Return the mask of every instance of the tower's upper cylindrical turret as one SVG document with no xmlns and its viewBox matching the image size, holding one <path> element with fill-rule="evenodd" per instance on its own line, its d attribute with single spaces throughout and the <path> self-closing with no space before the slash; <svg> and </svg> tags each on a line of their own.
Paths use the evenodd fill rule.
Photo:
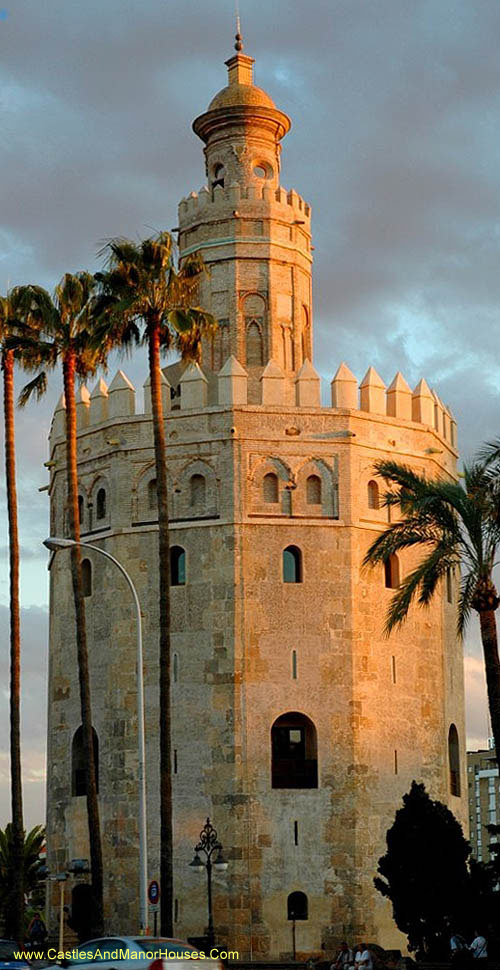
<svg viewBox="0 0 500 970">
<path fill-rule="evenodd" d="M 242 52 L 241 37 L 237 35 L 237 53 L 226 62 L 228 70 L 228 84 L 211 101 L 207 111 L 196 119 L 193 124 L 194 131 L 205 143 L 206 169 L 210 186 L 227 186 L 236 181 L 241 185 L 249 185 L 258 182 L 275 189 L 279 186 L 280 154 L 280 141 L 289 130 L 291 125 L 290 119 L 275 107 L 273 100 L 260 88 L 253 84 L 253 59 Z"/>
<path fill-rule="evenodd" d="M 199 304 L 209 308 L 219 321 L 219 329 L 214 341 L 203 345 L 202 358 L 204 368 L 218 371 L 230 355 L 234 355 L 249 373 L 250 402 L 254 403 L 261 398 L 260 378 L 269 360 L 275 361 L 287 376 L 290 401 L 295 400 L 294 377 L 306 359 L 312 357 L 312 328 L 310 208 L 295 191 L 287 192 L 280 184 L 280 142 L 291 126 L 290 118 L 276 108 L 271 98 L 253 83 L 253 59 L 242 52 L 241 36 L 237 35 L 236 54 L 227 61 L 228 83 L 211 101 L 207 111 L 195 120 L 192 128 L 204 143 L 208 184 L 182 201 L 179 208 L 179 251 L 181 259 L 195 252 L 201 253 L 210 273 L 200 284 Z"/>
</svg>

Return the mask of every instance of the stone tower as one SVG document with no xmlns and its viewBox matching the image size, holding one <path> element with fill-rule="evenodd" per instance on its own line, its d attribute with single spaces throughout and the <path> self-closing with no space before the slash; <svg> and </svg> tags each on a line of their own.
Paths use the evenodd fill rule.
<svg viewBox="0 0 500 970">
<path fill-rule="evenodd" d="M 210 270 L 200 300 L 220 318 L 220 330 L 214 345 L 204 347 L 202 366 L 165 368 L 172 550 L 175 927 L 177 936 L 200 935 L 206 923 L 206 888 L 189 869 L 194 844 L 208 814 L 218 829 L 230 869 L 215 881 L 215 924 L 220 937 L 244 958 L 277 958 L 292 953 L 292 914 L 296 915 L 297 953 L 330 952 L 340 939 L 370 939 L 386 946 L 402 944 L 385 903 L 373 888 L 373 876 L 395 811 L 414 778 L 424 781 L 432 795 L 445 801 L 467 825 L 462 652 L 454 633 L 458 581 L 451 575 L 428 611 L 413 609 L 406 625 L 388 640 L 383 635 L 383 618 L 394 587 L 415 562 L 412 553 L 368 573 L 360 567 L 366 548 L 388 521 L 372 468 L 376 458 L 393 457 L 431 475 L 456 476 L 456 430 L 452 414 L 422 379 L 413 392 L 399 373 L 388 388 L 371 366 L 360 384 L 344 363 L 333 378 L 331 405 L 321 405 L 319 378 L 312 365 L 310 209 L 299 196 L 280 187 L 280 142 L 291 122 L 252 81 L 252 60 L 240 51 L 228 61 L 229 83 L 193 125 L 205 145 L 208 185 L 180 202 L 180 255 L 201 250 Z M 159 853 L 157 520 L 149 387 L 146 381 L 142 410 L 129 379 L 120 371 L 108 387 L 101 379 L 90 395 L 83 389 L 77 406 L 82 535 L 123 561 L 138 588 L 143 613 L 145 647 L 149 876 L 159 877 Z M 105 865 L 106 916 L 109 932 L 127 933 L 137 926 L 137 740 L 134 615 L 126 588 L 113 565 L 90 553 L 85 566 L 87 616 Z M 61 869 L 68 858 L 88 856 L 72 595 L 66 552 L 52 557 L 48 745 L 48 848 L 50 868 Z M 51 533 L 66 534 L 64 402 L 59 402 L 51 430 Z"/>
<path fill-rule="evenodd" d="M 219 370 L 229 355 L 234 355 L 247 370 L 249 381 L 249 401 L 257 403 L 259 399 L 259 380 L 263 368 L 271 359 L 279 364 L 287 378 L 285 400 L 294 404 L 293 375 L 307 359 L 312 359 L 311 312 L 311 263 L 310 207 L 294 191 L 288 192 L 280 186 L 281 140 L 290 128 L 290 119 L 276 108 L 270 97 L 252 83 L 253 59 L 239 51 L 227 61 L 228 85 L 213 98 L 206 113 L 196 119 L 192 127 L 205 144 L 207 186 L 182 201 L 179 211 L 179 243 L 182 256 L 199 250 L 210 270 L 210 276 L 202 287 L 200 298 L 204 305 L 210 304 L 220 323 L 219 333 L 212 347 L 205 348 L 204 364 L 212 370 Z"/>
</svg>

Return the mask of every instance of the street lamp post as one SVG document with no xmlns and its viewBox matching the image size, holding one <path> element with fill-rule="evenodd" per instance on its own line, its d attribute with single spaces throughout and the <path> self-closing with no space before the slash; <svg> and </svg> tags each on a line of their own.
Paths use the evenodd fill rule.
<svg viewBox="0 0 500 970">
<path fill-rule="evenodd" d="M 88 860 L 79 858 L 72 860 L 67 870 L 52 874 L 45 865 L 40 867 L 38 871 L 41 878 L 48 879 L 59 882 L 59 933 L 58 940 L 59 952 L 64 951 L 64 919 L 65 897 L 65 885 L 68 878 L 71 874 L 76 877 L 88 874 L 90 871 Z"/>
<path fill-rule="evenodd" d="M 193 870 L 201 872 L 205 867 L 207 872 L 208 921 L 207 934 L 207 940 L 208 946 L 212 947 L 215 941 L 212 904 L 212 868 L 222 871 L 227 870 L 228 864 L 222 854 L 222 845 L 217 837 L 217 832 L 211 824 L 208 818 L 200 834 L 200 840 L 194 848 L 194 858 L 189 865 Z M 200 851 L 205 855 L 205 862 L 200 857 Z M 217 852 L 217 856 L 212 863 L 213 854 Z"/>
<path fill-rule="evenodd" d="M 143 655 L 141 609 L 137 591 L 128 573 L 120 562 L 113 556 L 102 548 L 86 542 L 56 537 L 48 537 L 43 544 L 50 550 L 56 552 L 62 549 L 68 549 L 77 545 L 98 553 L 113 562 L 124 577 L 129 587 L 133 597 L 136 615 L 137 669 L 138 744 L 139 796 L 139 871 L 140 893 L 140 929 L 145 933 L 147 929 L 147 914 L 148 910 L 147 893 L 147 879 L 148 869 L 147 846 L 146 788 L 145 752 L 144 680 L 143 675 Z"/>
</svg>

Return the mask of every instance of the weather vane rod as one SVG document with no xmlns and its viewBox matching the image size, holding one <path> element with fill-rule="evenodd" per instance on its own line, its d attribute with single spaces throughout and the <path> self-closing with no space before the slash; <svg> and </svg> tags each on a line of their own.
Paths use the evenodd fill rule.
<svg viewBox="0 0 500 970">
<path fill-rule="evenodd" d="M 240 10 L 239 0 L 235 0 L 236 24 L 235 48 L 237 52 L 241 52 L 243 48 L 241 29 Z"/>
</svg>

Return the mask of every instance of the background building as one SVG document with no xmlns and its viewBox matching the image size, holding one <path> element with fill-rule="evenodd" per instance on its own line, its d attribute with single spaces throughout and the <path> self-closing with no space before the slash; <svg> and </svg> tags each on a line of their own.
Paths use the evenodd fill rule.
<svg viewBox="0 0 500 970">
<path fill-rule="evenodd" d="M 281 187 L 281 142 L 291 122 L 252 81 L 253 60 L 240 51 L 228 61 L 228 83 L 193 125 L 205 146 L 207 185 L 182 200 L 179 211 L 179 254 L 201 251 L 210 270 L 199 300 L 219 317 L 220 329 L 213 346 L 204 347 L 202 366 L 165 368 L 172 555 L 174 756 L 175 926 L 179 937 L 201 933 L 205 923 L 205 891 L 188 866 L 201 824 L 210 815 L 224 844 L 230 867 L 215 886 L 215 922 L 223 939 L 243 957 L 279 957 L 291 952 L 291 911 L 300 904 L 296 949 L 305 953 L 331 950 L 343 937 L 400 945 L 386 902 L 374 891 L 373 878 L 388 828 L 404 792 L 416 778 L 467 824 L 462 649 L 455 636 L 456 582 L 451 574 L 429 610 L 413 610 L 405 626 L 388 640 L 383 635 L 384 616 L 395 586 L 415 561 L 411 553 L 369 572 L 361 569 L 365 550 L 388 521 L 372 466 L 379 457 L 397 458 L 430 475 L 456 475 L 456 432 L 453 416 L 423 379 L 412 392 L 399 372 L 388 389 L 372 366 L 360 384 L 345 364 L 340 365 L 331 385 L 331 403 L 321 405 L 319 378 L 312 365 L 312 327 L 310 207 L 298 194 Z M 158 627 L 156 494 L 148 384 L 141 410 L 129 379 L 119 371 L 108 388 L 101 380 L 90 394 L 82 388 L 78 408 L 82 532 L 124 562 L 138 587 L 144 614 L 150 877 L 159 872 Z M 137 743 L 134 620 L 122 581 L 110 564 L 85 560 L 88 629 L 105 864 L 106 920 L 113 933 L 129 930 L 137 915 Z M 71 583 L 68 565 L 60 553 L 52 560 L 48 764 L 48 843 L 51 868 L 88 853 Z M 67 529 L 62 401 L 51 430 L 51 533 Z"/>
<path fill-rule="evenodd" d="M 486 862 L 490 859 L 489 844 L 496 841 L 496 836 L 490 836 L 487 831 L 487 826 L 497 824 L 500 819 L 499 775 L 494 744 L 491 738 L 489 748 L 467 753 L 467 770 L 468 784 L 470 841 L 473 855 L 478 861 Z"/>
</svg>

